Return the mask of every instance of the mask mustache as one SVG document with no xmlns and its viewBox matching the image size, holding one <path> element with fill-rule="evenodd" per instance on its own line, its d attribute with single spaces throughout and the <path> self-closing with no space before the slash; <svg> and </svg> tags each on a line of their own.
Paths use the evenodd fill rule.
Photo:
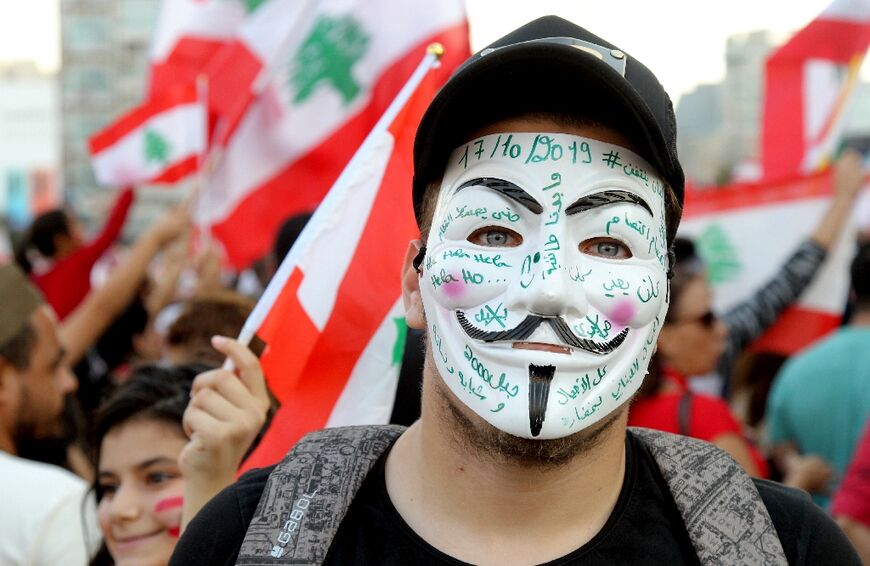
<svg viewBox="0 0 870 566">
<path fill-rule="evenodd" d="M 463 312 L 456 310 L 456 317 L 461 327 L 470 338 L 487 342 L 514 342 L 527 340 L 542 322 L 548 323 L 564 345 L 596 354 L 607 354 L 619 347 L 624 341 L 628 333 L 627 327 L 608 342 L 598 342 L 576 336 L 565 320 L 558 316 L 542 316 L 530 314 L 514 328 L 497 331 L 487 331 L 479 329 L 472 325 Z"/>
</svg>

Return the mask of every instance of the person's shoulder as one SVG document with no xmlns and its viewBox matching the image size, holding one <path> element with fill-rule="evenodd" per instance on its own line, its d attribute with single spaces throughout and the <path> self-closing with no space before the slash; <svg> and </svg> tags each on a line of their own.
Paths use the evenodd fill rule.
<svg viewBox="0 0 870 566">
<path fill-rule="evenodd" d="M 198 564 L 209 565 L 234 564 L 246 533 L 269 477 L 275 466 L 248 471 L 234 483 L 223 490 L 205 505 L 186 528 L 174 552 L 170 565 L 193 565 Z"/>
<path fill-rule="evenodd" d="M 773 523 L 789 564 L 861 564 L 860 560 L 846 537 L 824 510 L 817 506 L 806 492 L 771 481 L 753 478 L 754 483 Z"/>
<path fill-rule="evenodd" d="M 4 478 L 4 482 L 10 493 L 16 492 L 41 497 L 54 497 L 71 493 L 85 493 L 88 484 L 80 477 L 60 467 L 26 459 L 0 452 L 0 473 Z"/>
</svg>

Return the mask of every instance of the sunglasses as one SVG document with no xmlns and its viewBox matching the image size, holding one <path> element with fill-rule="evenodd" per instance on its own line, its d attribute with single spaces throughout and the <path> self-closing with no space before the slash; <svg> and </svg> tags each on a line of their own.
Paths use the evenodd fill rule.
<svg viewBox="0 0 870 566">
<path fill-rule="evenodd" d="M 694 322 L 698 322 L 704 327 L 708 329 L 713 327 L 717 320 L 717 316 L 711 309 L 706 312 L 692 321 Z"/>
<path fill-rule="evenodd" d="M 711 310 L 709 310 L 703 314 L 699 316 L 694 318 L 677 321 L 677 324 L 698 323 L 707 329 L 711 329 L 715 324 L 718 319 L 717 315 Z"/>
</svg>

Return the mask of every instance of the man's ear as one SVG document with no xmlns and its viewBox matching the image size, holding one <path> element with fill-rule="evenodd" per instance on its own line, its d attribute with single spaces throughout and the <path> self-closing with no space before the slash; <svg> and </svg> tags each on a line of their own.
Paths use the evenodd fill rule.
<svg viewBox="0 0 870 566">
<path fill-rule="evenodd" d="M 406 320 L 408 327 L 416 329 L 426 329 L 425 313 L 420 292 L 420 281 L 421 273 L 414 265 L 415 258 L 419 255 L 423 245 L 420 240 L 413 240 L 409 243 L 403 263 L 402 272 L 402 294 Z"/>
</svg>

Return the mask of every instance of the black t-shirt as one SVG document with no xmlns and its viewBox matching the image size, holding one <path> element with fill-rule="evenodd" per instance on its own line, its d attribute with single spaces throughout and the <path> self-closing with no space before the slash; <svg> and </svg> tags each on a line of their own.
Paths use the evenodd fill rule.
<svg viewBox="0 0 870 566">
<path fill-rule="evenodd" d="M 626 442 L 626 473 L 623 487 L 611 516 L 598 534 L 577 550 L 548 564 L 699 564 L 679 512 L 651 453 L 629 433 Z M 437 564 L 459 565 L 463 563 L 439 551 L 420 538 L 403 520 L 391 502 L 386 490 L 384 469 L 385 455 L 377 463 L 362 485 L 336 535 L 325 562 L 330 565 Z M 272 467 L 248 473 L 213 499 L 188 526 L 169 565 L 233 565 Z M 758 479 L 756 485 L 770 514 L 790 564 L 861 564 L 841 530 L 804 493 Z"/>
</svg>

